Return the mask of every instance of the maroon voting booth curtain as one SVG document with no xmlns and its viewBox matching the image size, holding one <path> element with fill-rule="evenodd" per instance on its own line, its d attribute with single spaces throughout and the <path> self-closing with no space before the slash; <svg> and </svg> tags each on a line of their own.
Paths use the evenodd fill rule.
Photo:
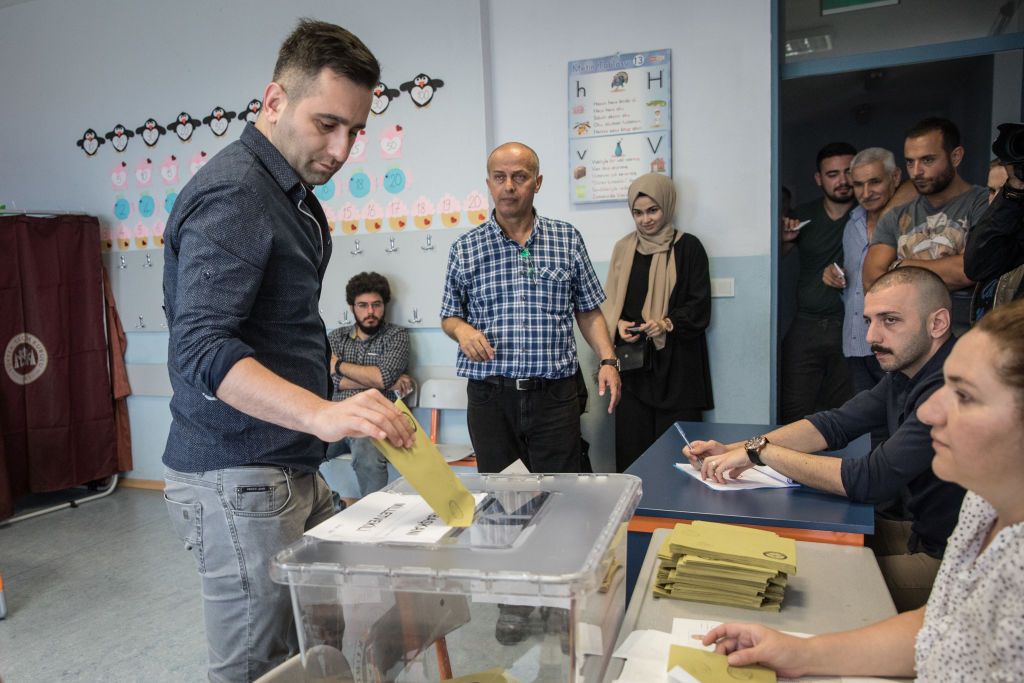
<svg viewBox="0 0 1024 683">
<path fill-rule="evenodd" d="M 3 353 L 3 367 L 0 373 L 0 519 L 12 515 L 14 500 L 26 494 L 64 489 L 116 474 L 118 466 L 114 410 L 104 321 L 105 311 L 98 221 L 94 217 L 76 216 L 43 217 L 0 216 L 0 349 Z"/>
</svg>

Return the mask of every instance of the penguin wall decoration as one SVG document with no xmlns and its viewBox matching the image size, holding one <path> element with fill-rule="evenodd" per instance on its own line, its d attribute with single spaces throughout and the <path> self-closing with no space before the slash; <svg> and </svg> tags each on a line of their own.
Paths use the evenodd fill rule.
<svg viewBox="0 0 1024 683">
<path fill-rule="evenodd" d="M 202 119 L 202 123 L 208 126 L 216 136 L 223 136 L 226 132 L 231 121 L 237 117 L 236 112 L 230 112 L 219 106 L 212 110 L 210 114 Z"/>
<path fill-rule="evenodd" d="M 105 144 L 106 141 L 98 135 L 94 129 L 88 128 L 83 134 L 82 138 L 75 142 L 89 157 L 95 155 L 100 145 Z"/>
<path fill-rule="evenodd" d="M 188 141 L 191 137 L 195 129 L 203 125 L 201 121 L 193 118 L 187 113 L 183 111 L 177 117 L 175 121 L 167 125 L 167 129 L 175 133 L 181 141 Z"/>
<path fill-rule="evenodd" d="M 131 138 L 136 134 L 128 129 L 126 129 L 124 125 L 119 123 L 110 131 L 103 136 L 111 143 L 112 147 L 118 152 L 124 152 Z"/>
<path fill-rule="evenodd" d="M 259 113 L 262 107 L 262 101 L 259 99 L 253 99 L 246 105 L 244 113 L 241 115 L 240 119 L 244 119 L 245 122 L 255 124 Z"/>
<path fill-rule="evenodd" d="M 371 112 L 376 115 L 381 115 L 387 110 L 392 100 L 400 96 L 400 91 L 391 88 L 382 82 L 378 82 L 373 91 L 373 96 L 371 104 Z"/>
<path fill-rule="evenodd" d="M 444 80 L 433 78 L 424 73 L 420 73 L 410 81 L 400 84 L 400 90 L 408 92 L 416 107 L 425 107 L 431 102 L 436 92 L 436 90 L 444 86 Z"/>
<path fill-rule="evenodd" d="M 148 118 L 143 125 L 135 129 L 135 133 L 141 136 L 142 140 L 147 146 L 152 147 L 156 145 L 162 135 L 166 133 L 166 128 L 162 126 L 153 118 Z"/>
</svg>

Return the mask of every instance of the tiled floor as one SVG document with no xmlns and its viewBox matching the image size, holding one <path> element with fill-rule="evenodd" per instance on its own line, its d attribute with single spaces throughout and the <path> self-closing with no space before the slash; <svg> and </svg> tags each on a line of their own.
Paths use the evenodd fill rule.
<svg viewBox="0 0 1024 683">
<path fill-rule="evenodd" d="M 206 649 L 199 581 L 190 555 L 172 534 L 161 492 L 120 488 L 107 498 L 0 527 L 0 573 L 3 577 L 9 616 L 0 622 L 0 683 L 47 683 L 60 681 L 131 682 L 189 682 L 206 680 Z M 545 634 L 540 616 L 532 615 L 527 640 L 510 647 L 499 646 L 493 637 L 498 608 L 491 604 L 474 604 L 474 620 L 448 637 L 453 670 L 460 674 L 481 669 L 481 662 L 503 661 L 519 681 L 565 680 L 564 674 L 546 675 L 547 662 L 562 662 L 559 635 Z M 401 676 L 402 681 L 438 680 L 436 674 L 428 676 L 413 668 Z M 433 660 L 432 651 L 423 660 Z"/>
<path fill-rule="evenodd" d="M 0 572 L 3 576 L 9 616 L 0 622 L 0 677 L 6 683 L 65 681 L 204 681 L 206 655 L 199 585 L 191 557 L 172 534 L 161 492 L 121 488 L 105 498 L 0 528 Z"/>
</svg>

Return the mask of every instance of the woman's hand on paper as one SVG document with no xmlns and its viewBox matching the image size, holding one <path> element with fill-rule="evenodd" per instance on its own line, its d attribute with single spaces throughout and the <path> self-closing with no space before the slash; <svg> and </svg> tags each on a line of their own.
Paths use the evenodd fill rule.
<svg viewBox="0 0 1024 683">
<path fill-rule="evenodd" d="M 729 623 L 720 625 L 705 634 L 702 641 L 704 645 L 715 645 L 715 653 L 727 655 L 729 666 L 762 665 L 775 671 L 783 678 L 796 678 L 808 673 L 808 640 L 784 634 L 758 624 Z"/>
</svg>

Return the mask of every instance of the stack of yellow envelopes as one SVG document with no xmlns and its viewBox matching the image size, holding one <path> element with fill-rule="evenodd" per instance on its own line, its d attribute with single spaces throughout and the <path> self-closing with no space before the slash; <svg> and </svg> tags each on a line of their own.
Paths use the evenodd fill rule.
<svg viewBox="0 0 1024 683">
<path fill-rule="evenodd" d="M 796 573 L 796 542 L 768 531 L 708 522 L 697 521 L 691 524 L 678 524 L 659 549 L 659 565 L 653 589 L 655 595 L 687 600 L 777 612 L 781 607 L 789 575 Z"/>
</svg>

